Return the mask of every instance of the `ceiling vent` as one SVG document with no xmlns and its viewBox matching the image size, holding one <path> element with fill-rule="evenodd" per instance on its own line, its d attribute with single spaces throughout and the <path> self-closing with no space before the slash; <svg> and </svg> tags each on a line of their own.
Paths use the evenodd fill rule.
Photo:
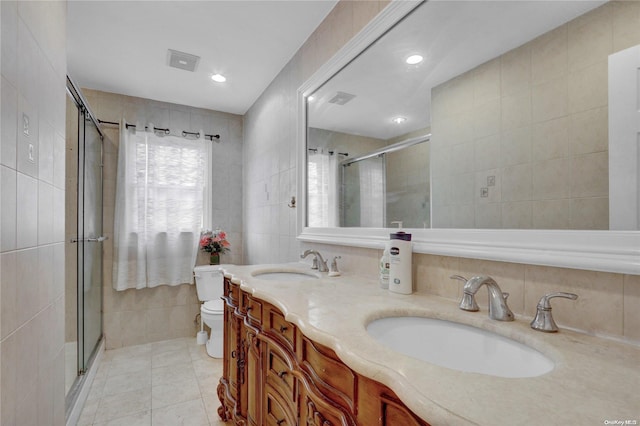
<svg viewBox="0 0 640 426">
<path fill-rule="evenodd" d="M 344 105 L 356 97 L 356 95 L 338 91 L 334 97 L 327 102 L 335 104 L 340 105 Z"/>
<path fill-rule="evenodd" d="M 200 57 L 191 54 L 170 49 L 168 49 L 167 60 L 169 66 L 180 69 L 193 72 L 195 71 L 199 63 Z"/>
</svg>

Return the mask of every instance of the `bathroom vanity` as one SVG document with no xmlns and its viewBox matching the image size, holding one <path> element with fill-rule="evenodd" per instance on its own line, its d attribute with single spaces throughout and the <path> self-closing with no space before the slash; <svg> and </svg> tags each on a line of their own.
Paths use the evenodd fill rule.
<svg viewBox="0 0 640 426">
<path fill-rule="evenodd" d="M 398 295 L 379 289 L 376 281 L 346 274 L 331 279 L 324 274 L 310 274 L 307 265 L 283 265 L 224 266 L 225 335 L 223 375 L 217 389 L 221 405 L 218 412 L 222 419 L 237 425 L 375 425 L 482 424 L 600 424 L 611 419 L 639 421 L 637 385 L 640 380 L 640 350 L 638 346 L 585 335 L 563 329 L 557 334 L 540 333 L 529 328 L 530 318 L 520 318 L 508 323 L 488 319 L 486 310 L 474 313 L 459 310 L 456 302 L 426 294 Z M 455 322 L 490 331 L 536 349 L 554 362 L 553 371 L 534 377 L 510 378 L 460 371 L 439 366 L 398 353 L 371 338 L 365 329 L 373 320 L 394 316 L 419 316 Z M 267 280 L 264 274 L 284 269 L 297 272 L 291 280 Z"/>
<path fill-rule="evenodd" d="M 286 320 L 282 311 L 272 304 L 252 295 L 229 277 L 225 277 L 224 286 L 225 313 L 224 372 L 218 388 L 218 396 L 222 405 L 218 410 L 220 417 L 235 424 L 262 425 L 296 425 L 300 424 L 321 426 L 338 425 L 429 425 L 409 410 L 388 387 L 355 372 L 343 363 L 331 349 L 306 337 L 296 325 Z"/>
</svg>

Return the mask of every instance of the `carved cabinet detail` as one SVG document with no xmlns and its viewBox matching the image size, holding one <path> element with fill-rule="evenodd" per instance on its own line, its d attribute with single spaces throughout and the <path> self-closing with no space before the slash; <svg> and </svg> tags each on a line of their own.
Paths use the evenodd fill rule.
<svg viewBox="0 0 640 426">
<path fill-rule="evenodd" d="M 385 386 L 353 371 L 338 358 L 334 351 L 304 336 L 295 325 L 287 321 L 278 308 L 241 290 L 239 285 L 225 277 L 224 350 L 223 375 L 218 386 L 218 397 L 221 403 L 218 413 L 222 420 L 238 425 L 263 426 L 376 426 L 429 426 L 416 416 Z"/>
</svg>

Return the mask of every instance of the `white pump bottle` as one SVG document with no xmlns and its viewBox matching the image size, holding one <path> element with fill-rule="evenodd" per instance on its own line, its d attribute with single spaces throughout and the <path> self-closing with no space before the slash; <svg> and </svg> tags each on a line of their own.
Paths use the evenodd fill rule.
<svg viewBox="0 0 640 426">
<path fill-rule="evenodd" d="M 389 283 L 388 285 L 389 291 L 402 294 L 410 294 L 413 292 L 412 273 L 412 250 L 411 235 L 402 231 L 390 234 L 389 259 Z M 400 229 L 402 226 L 402 222 L 391 222 L 398 223 Z"/>
</svg>

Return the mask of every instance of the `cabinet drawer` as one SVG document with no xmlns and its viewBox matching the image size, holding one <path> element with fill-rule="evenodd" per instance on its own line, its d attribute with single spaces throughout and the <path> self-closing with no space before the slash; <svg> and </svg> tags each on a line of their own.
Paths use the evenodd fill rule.
<svg viewBox="0 0 640 426">
<path fill-rule="evenodd" d="M 321 392 L 325 394 L 332 400 L 338 403 L 352 412 L 355 412 L 355 403 L 357 388 L 357 376 L 352 370 L 340 361 L 332 350 L 309 340 L 305 337 L 302 337 L 302 345 L 300 356 L 301 363 L 312 379 L 312 380 Z"/>
<path fill-rule="evenodd" d="M 238 284 L 233 283 L 230 279 L 225 278 L 225 294 L 228 303 L 235 307 L 239 306 L 240 289 Z"/>
<path fill-rule="evenodd" d="M 255 299 L 246 293 L 242 292 L 243 301 L 242 305 L 251 324 L 256 325 L 260 325 L 262 321 L 262 304 L 259 300 Z"/>
<path fill-rule="evenodd" d="M 294 414 L 295 410 L 295 406 L 292 411 L 292 407 L 286 401 L 277 391 L 267 384 L 265 391 L 265 410 L 264 423 L 268 426 L 293 426 L 297 425 L 297 416 Z"/>
<path fill-rule="evenodd" d="M 271 384 L 273 387 L 278 389 L 283 396 L 292 401 L 295 402 L 296 398 L 296 389 L 295 387 L 296 381 L 291 371 L 291 362 L 287 362 L 284 356 L 279 353 L 270 344 L 267 349 L 267 353 L 266 357 L 267 361 L 267 382 Z"/>
<path fill-rule="evenodd" d="M 273 307 L 269 307 L 267 319 L 268 328 L 273 337 L 283 343 L 293 354 L 296 340 L 296 327 L 292 324 L 286 321 L 283 315 Z"/>
</svg>

